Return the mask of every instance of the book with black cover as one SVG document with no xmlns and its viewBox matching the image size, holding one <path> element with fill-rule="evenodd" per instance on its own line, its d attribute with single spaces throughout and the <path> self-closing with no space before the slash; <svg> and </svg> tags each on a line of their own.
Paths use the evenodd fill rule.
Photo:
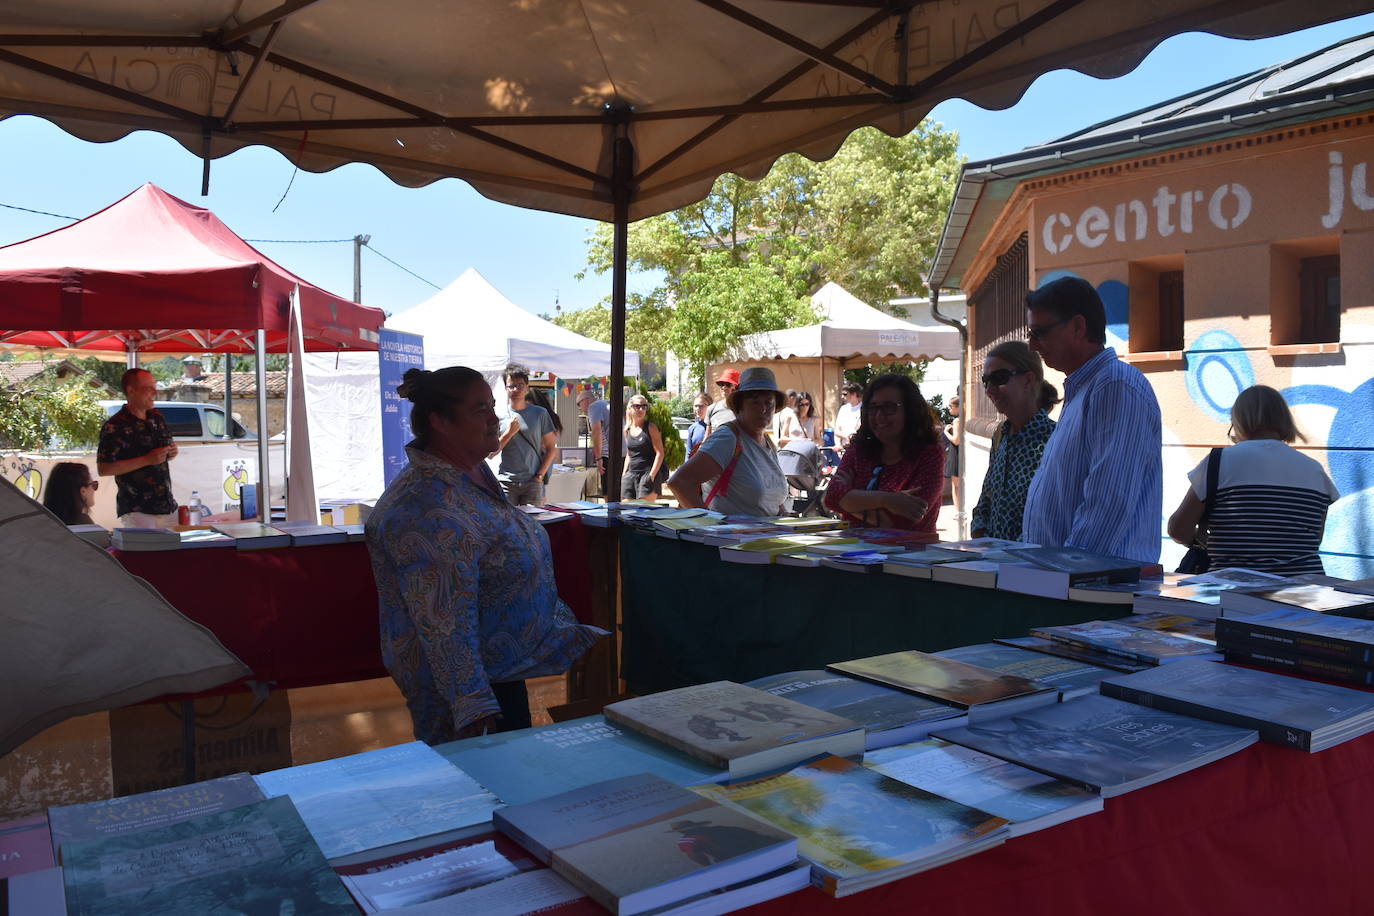
<svg viewBox="0 0 1374 916">
<path fill-rule="evenodd" d="M 857 755 L 863 752 L 865 737 L 862 727 L 848 719 L 741 684 L 721 680 L 612 703 L 602 710 L 606 719 L 649 736 L 740 777 L 795 763 L 819 754 Z"/>
<path fill-rule="evenodd" d="M 1067 547 L 1034 547 L 1030 548 L 1009 548 L 1005 551 L 1019 561 L 1005 565 L 998 578 L 998 589 L 1066 600 L 1069 588 L 1092 584 L 1129 582 L 1161 575 L 1162 571 L 1157 564 L 1143 565 L 1136 561 Z"/>
<path fill-rule="evenodd" d="M 72 842 L 63 847 L 63 876 L 70 915 L 128 913 L 292 913 L 296 916 L 329 916 L 358 912 L 340 879 L 329 868 L 289 798 L 271 798 L 185 821 L 139 832 Z"/>
<path fill-rule="evenodd" d="M 1145 707 L 1095 694 L 958 729 L 935 731 L 933 736 L 1005 759 L 1099 792 L 1104 797 L 1111 797 L 1167 779 L 1240 750 L 1258 740 L 1257 732 Z"/>
<path fill-rule="evenodd" d="M 1057 701 L 1058 694 L 1054 687 L 998 671 L 926 653 L 910 650 L 827 665 L 828 670 L 903 690 L 968 711 L 972 722 L 980 718 L 1009 714 L 1020 709 Z"/>
<path fill-rule="evenodd" d="M 844 896 L 959 859 L 1003 842 L 1008 833 L 1005 820 L 886 776 L 861 764 L 828 755 L 781 773 L 723 784 L 692 787 L 694 792 L 736 806 L 798 837 L 801 854 L 813 864 L 812 882 L 833 896 Z"/>
<path fill-rule="evenodd" d="M 1374 667 L 1374 622 L 1287 608 L 1250 616 L 1234 617 L 1226 616 L 1216 619 L 1217 646 L 1224 649 L 1235 642 L 1267 645 L 1305 656 L 1347 662 L 1358 665 Z"/>
<path fill-rule="evenodd" d="M 1052 686 L 1058 690 L 1061 700 L 1098 692 L 1098 684 L 1102 679 L 1120 672 L 1097 665 L 996 643 L 984 643 L 939 651 L 936 655 L 1017 676 Z"/>
<path fill-rule="evenodd" d="M 1194 657 L 1218 658 L 1215 647 L 1195 640 L 1123 624 L 1113 620 L 1107 620 L 1065 625 L 1033 628 L 1030 634 L 1103 651 L 1155 665 L 1170 663 L 1183 658 Z"/>
<path fill-rule="evenodd" d="M 1252 614 L 1289 608 L 1363 619 L 1374 617 L 1374 597 L 1314 584 L 1305 584 L 1266 588 L 1227 589 L 1219 596 L 1224 617 L 1247 613 Z"/>
<path fill-rule="evenodd" d="M 1163 668 L 1105 679 L 1100 687 L 1104 695 L 1216 722 L 1258 730 L 1262 740 L 1311 752 L 1319 751 L 1374 730 L 1374 694 L 1345 687 L 1330 685 L 1268 672 L 1203 661 L 1188 661 Z"/>
<path fill-rule="evenodd" d="M 963 723 L 960 711 L 945 704 L 877 684 L 821 670 L 802 670 L 751 680 L 746 685 L 835 714 L 863 725 L 866 732 L 866 751 L 913 741 L 925 736 L 933 727 L 949 727 Z"/>
<path fill-rule="evenodd" d="M 1034 636 L 997 638 L 996 643 L 1095 665 L 1115 671 L 1128 672 L 1143 670 L 1154 665 L 1119 655 L 1056 640 Z"/>
<path fill-rule="evenodd" d="M 1307 677 L 1323 678 L 1363 687 L 1374 687 L 1374 669 L 1341 661 L 1307 656 L 1261 644 L 1238 641 L 1233 641 L 1222 647 L 1225 661 L 1281 671 Z"/>
<path fill-rule="evenodd" d="M 797 857 L 797 838 L 765 822 L 674 785 L 649 773 L 601 782 L 535 802 L 498 809 L 493 816 L 494 825 L 583 892 L 619 916 L 629 916 L 709 890 L 759 876 L 790 864 Z"/>
<path fill-rule="evenodd" d="M 1009 822 L 1009 835 L 1015 837 L 1102 810 L 1102 796 L 1081 787 L 996 757 L 938 739 L 932 738 L 919 742 L 896 746 L 866 754 L 864 764 L 892 778 L 1005 819 Z"/>
</svg>

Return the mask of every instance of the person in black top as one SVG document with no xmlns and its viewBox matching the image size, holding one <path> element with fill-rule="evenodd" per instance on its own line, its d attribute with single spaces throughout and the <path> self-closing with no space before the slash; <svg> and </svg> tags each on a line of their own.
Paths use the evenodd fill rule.
<svg viewBox="0 0 1374 916">
<path fill-rule="evenodd" d="M 57 462 L 51 469 L 43 498 L 43 505 L 51 511 L 66 525 L 93 525 L 89 512 L 94 505 L 96 491 L 100 483 L 93 479 L 88 466 L 78 462 Z"/>
<path fill-rule="evenodd" d="M 122 376 L 121 383 L 126 396 L 126 405 L 105 423 L 101 430 L 97 452 L 97 472 L 99 476 L 114 476 L 117 488 L 116 510 L 124 527 L 168 527 L 176 522 L 177 503 L 172 494 L 168 462 L 179 453 L 162 415 L 153 406 L 156 395 L 156 383 L 151 373 L 141 369 L 130 369 Z"/>
<path fill-rule="evenodd" d="M 621 499 L 657 499 L 665 474 L 664 460 L 665 454 L 662 437 L 656 425 L 647 419 L 648 403 L 646 396 L 636 395 L 627 403 L 625 440 L 629 461 L 621 483 Z"/>
</svg>

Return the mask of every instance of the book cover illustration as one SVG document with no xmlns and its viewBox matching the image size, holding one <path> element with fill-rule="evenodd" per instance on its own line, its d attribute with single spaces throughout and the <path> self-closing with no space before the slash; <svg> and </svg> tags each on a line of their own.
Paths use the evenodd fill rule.
<svg viewBox="0 0 1374 916">
<path fill-rule="evenodd" d="M 1036 544 L 990 537 L 983 537 L 950 542 L 942 542 L 938 546 L 945 549 L 962 551 L 981 554 L 996 551 L 1004 551 L 1015 548 L 1019 549 L 1038 548 Z"/>
<path fill-rule="evenodd" d="M 260 774 L 253 778 L 268 796 L 289 795 L 326 856 L 330 858 L 486 821 L 499 802 L 493 795 L 420 741 L 354 755 Z"/>
<path fill-rule="evenodd" d="M 1012 547 L 1005 550 L 1020 562 L 1026 562 L 1045 569 L 1071 574 L 1089 574 L 1116 571 L 1142 570 L 1142 563 L 1125 558 L 1099 554 L 1071 547 Z"/>
<path fill-rule="evenodd" d="M 1231 589 L 1222 595 L 1221 603 L 1224 608 L 1267 610 L 1271 608 L 1284 606 L 1317 612 L 1342 612 L 1351 613 L 1364 610 L 1374 606 L 1370 596 L 1340 590 L 1327 586 L 1307 584 L 1268 588 Z"/>
<path fill-rule="evenodd" d="M 446 897 L 528 871 L 545 868 L 511 839 L 492 831 L 431 852 L 420 851 L 404 863 L 369 871 L 354 867 L 342 876 L 346 885 L 368 912 L 384 911 Z"/>
<path fill-rule="evenodd" d="M 1064 642 L 1036 636 L 997 638 L 996 643 L 1035 652 L 1074 660 L 1116 671 L 1131 672 L 1153 667 L 1152 664 L 1119 655 Z"/>
<path fill-rule="evenodd" d="M 1215 647 L 1208 644 L 1163 632 L 1142 629 L 1113 621 L 1092 621 L 1080 624 L 1033 628 L 1031 635 L 1079 644 L 1159 664 L 1187 657 L 1214 655 Z"/>
<path fill-rule="evenodd" d="M 611 704 L 602 712 L 608 720 L 623 723 L 722 767 L 735 758 L 811 739 L 857 730 L 859 726 L 851 720 L 753 688 L 725 680 L 667 691 Z"/>
<path fill-rule="evenodd" d="M 1215 644 L 1215 621 L 1211 619 L 1200 619 L 1190 616 L 1157 612 L 1141 612 L 1117 620 L 1118 623 L 1143 629 L 1166 633 L 1213 645 Z"/>
<path fill-rule="evenodd" d="M 915 565 L 934 565 L 946 563 L 968 562 L 971 558 L 968 553 L 948 549 L 942 545 L 935 545 L 926 548 L 888 555 L 886 558 L 887 562 Z"/>
<path fill-rule="evenodd" d="M 297 916 L 353 915 L 357 910 L 339 878 L 331 871 L 289 799 L 275 798 L 141 832 L 73 842 L 64 847 L 63 877 L 70 916 L 113 916 L 127 914 L 293 913 Z"/>
<path fill-rule="evenodd" d="M 620 727 L 598 715 L 567 722 L 465 739 L 438 746 L 437 752 L 508 804 L 521 804 L 611 778 L 649 772 L 678 785 L 719 778 L 720 770 L 659 742 Z"/>
<path fill-rule="evenodd" d="M 957 713 L 948 705 L 876 684 L 821 670 L 807 670 L 783 673 L 750 681 L 746 685 L 820 709 L 861 724 L 871 733 L 903 727 L 918 721 L 945 719 Z"/>
<path fill-rule="evenodd" d="M 1089 663 L 995 643 L 985 643 L 940 651 L 935 655 L 1002 672 L 1055 687 L 1063 695 L 1069 696 L 1097 692 L 1099 682 L 1104 678 L 1119 673 L 1111 669 Z"/>
<path fill-rule="evenodd" d="M 239 773 L 206 781 L 133 795 L 75 805 L 55 806 L 48 810 L 53 849 L 59 851 L 70 842 L 116 836 L 169 825 L 262 800 L 265 796 L 249 774 Z"/>
<path fill-rule="evenodd" d="M 972 748 L 1101 792 L 1104 798 L 1147 785 L 1223 757 L 1257 741 L 1257 732 L 1201 720 L 1093 694 L 1032 710 L 1026 713 L 973 724 L 963 728 L 936 731 L 932 736 Z"/>
<path fill-rule="evenodd" d="M 1108 679 L 1103 684 L 1103 693 L 1133 702 L 1151 702 L 1146 697 L 1153 697 L 1158 705 L 1201 718 L 1214 718 L 1247 728 L 1258 728 L 1266 740 L 1307 749 L 1314 744 L 1322 745 L 1320 733 L 1343 732 L 1347 738 L 1374 728 L 1374 693 L 1261 671 L 1201 661 L 1187 661 L 1171 666 Z"/>
<path fill-rule="evenodd" d="M 1226 587 L 1276 587 L 1276 583 L 1284 583 L 1292 581 L 1278 575 L 1236 567 L 1226 567 L 1182 578 L 1176 584 L 1183 585 L 1199 585 L 1208 584 Z"/>
<path fill-rule="evenodd" d="M 828 669 L 851 676 L 886 684 L 962 708 L 1046 692 L 1048 687 L 1020 677 L 913 650 L 909 650 L 829 665 Z"/>
<path fill-rule="evenodd" d="M 845 758 L 825 756 L 782 773 L 724 784 L 695 786 L 692 791 L 737 806 L 797 837 L 802 855 L 824 871 L 829 879 L 821 883 L 833 893 L 845 879 L 862 879 L 887 870 L 902 870 L 906 866 L 940 856 L 959 846 L 985 837 L 997 843 L 1005 833 L 1006 820 L 898 781 Z"/>
<path fill-rule="evenodd" d="M 0 823 L 0 879 L 5 879 L 18 875 L 54 867 L 53 844 L 51 838 L 47 818 L 41 815 Z"/>
<path fill-rule="evenodd" d="M 988 754 L 936 739 L 866 753 L 865 765 L 897 780 L 1003 818 L 1010 822 L 1010 835 L 1014 836 L 1103 809 L 1101 796 L 1081 787 Z"/>
</svg>

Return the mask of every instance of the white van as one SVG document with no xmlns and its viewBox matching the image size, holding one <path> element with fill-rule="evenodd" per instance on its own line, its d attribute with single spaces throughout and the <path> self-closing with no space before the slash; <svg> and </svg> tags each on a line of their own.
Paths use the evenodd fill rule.
<svg viewBox="0 0 1374 916">
<path fill-rule="evenodd" d="M 227 421 L 221 405 L 206 402 L 154 401 L 154 408 L 160 412 L 176 441 L 210 441 L 243 440 L 256 441 L 256 434 L 231 417 Z M 108 416 L 113 416 L 125 405 L 123 400 L 103 400 L 98 402 Z"/>
</svg>

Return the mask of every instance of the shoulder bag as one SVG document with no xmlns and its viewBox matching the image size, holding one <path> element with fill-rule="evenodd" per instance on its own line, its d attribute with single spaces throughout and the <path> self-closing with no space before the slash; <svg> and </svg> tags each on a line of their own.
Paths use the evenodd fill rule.
<svg viewBox="0 0 1374 916">
<path fill-rule="evenodd" d="M 1209 455 L 1207 467 L 1205 500 L 1202 514 L 1199 519 L 1193 540 L 1176 571 L 1179 573 L 1198 574 L 1206 572 L 1210 567 L 1210 557 L 1207 550 L 1207 523 L 1215 502 L 1222 448 L 1213 448 Z"/>
</svg>

